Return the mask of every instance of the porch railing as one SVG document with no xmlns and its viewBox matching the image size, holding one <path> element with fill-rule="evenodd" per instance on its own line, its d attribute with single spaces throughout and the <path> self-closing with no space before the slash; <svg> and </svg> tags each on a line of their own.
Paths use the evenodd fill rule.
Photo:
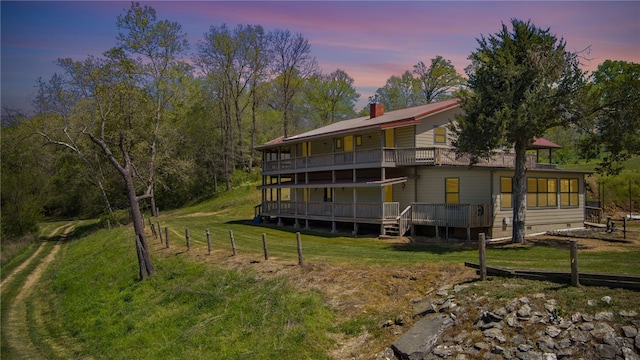
<svg viewBox="0 0 640 360">
<path fill-rule="evenodd" d="M 315 216 L 331 218 L 370 219 L 395 219 L 399 214 L 399 203 L 395 202 L 375 203 L 365 203 L 319 202 L 265 201 L 259 208 L 263 212 L 259 215 L 266 216 L 281 216 L 294 215 L 305 216 Z"/>
<path fill-rule="evenodd" d="M 445 148 L 378 148 L 348 152 L 342 152 L 308 156 L 308 157 L 289 158 L 277 160 L 263 160 L 263 171 L 269 172 L 283 170 L 311 169 L 325 167 L 355 165 L 364 167 L 373 165 L 378 167 L 383 163 L 392 166 L 439 165 L 468 166 L 472 157 L 466 155 L 458 156 L 453 149 Z M 515 153 L 496 153 L 491 159 L 480 159 L 474 166 L 489 167 L 514 167 Z M 534 168 L 545 165 L 536 163 L 535 154 L 527 154 L 526 160 L 528 168 Z"/>
<path fill-rule="evenodd" d="M 493 222 L 492 210 L 490 204 L 434 204 L 414 203 L 412 206 L 412 212 L 411 221 L 414 225 L 445 226 L 463 228 L 468 228 L 491 227 Z"/>
</svg>

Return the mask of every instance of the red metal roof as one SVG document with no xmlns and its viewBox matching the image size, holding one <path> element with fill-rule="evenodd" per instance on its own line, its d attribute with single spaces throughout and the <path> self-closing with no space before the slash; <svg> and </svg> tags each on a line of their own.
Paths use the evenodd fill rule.
<svg viewBox="0 0 640 360">
<path fill-rule="evenodd" d="M 390 111 L 384 113 L 373 118 L 367 116 L 336 122 L 301 134 L 288 137 L 275 139 L 257 148 L 261 148 L 288 142 L 293 143 L 326 136 L 371 128 L 384 128 L 409 125 L 418 122 L 423 118 L 440 112 L 446 110 L 458 107 L 460 103 L 460 99 L 451 99 L 443 101 L 402 109 Z"/>
<path fill-rule="evenodd" d="M 533 144 L 528 148 L 533 149 L 543 149 L 558 148 L 563 147 L 546 139 L 541 137 L 535 137 L 534 140 Z"/>
</svg>

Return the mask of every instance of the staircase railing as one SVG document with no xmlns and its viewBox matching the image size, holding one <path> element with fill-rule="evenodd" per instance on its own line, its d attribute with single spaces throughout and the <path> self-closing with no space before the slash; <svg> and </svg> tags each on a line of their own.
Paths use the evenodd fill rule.
<svg viewBox="0 0 640 360">
<path fill-rule="evenodd" d="M 398 236 L 402 236 L 410 229 L 412 216 L 411 215 L 411 206 L 407 206 L 402 212 L 396 219 L 398 223 L 399 227 L 399 231 Z"/>
</svg>

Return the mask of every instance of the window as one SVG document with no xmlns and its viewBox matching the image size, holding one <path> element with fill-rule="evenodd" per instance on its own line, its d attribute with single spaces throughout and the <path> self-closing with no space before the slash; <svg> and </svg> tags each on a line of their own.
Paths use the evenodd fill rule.
<svg viewBox="0 0 640 360">
<path fill-rule="evenodd" d="M 434 128 L 434 143 L 439 144 L 445 144 L 446 142 L 446 128 L 444 127 L 438 127 Z"/>
<path fill-rule="evenodd" d="M 459 178 L 445 178 L 445 203 L 450 204 L 459 204 L 460 199 L 459 198 Z"/>
<path fill-rule="evenodd" d="M 356 136 L 355 137 L 356 146 L 362 146 L 362 136 L 358 135 Z"/>
<path fill-rule="evenodd" d="M 513 208 L 513 181 L 511 177 L 500 177 L 500 190 L 501 194 L 500 207 L 503 208 Z"/>
<path fill-rule="evenodd" d="M 561 207 L 574 207 L 579 205 L 579 196 L 578 198 L 579 184 L 578 179 L 560 179 L 560 203 Z"/>
<path fill-rule="evenodd" d="M 557 207 L 557 179 L 553 178 L 527 178 L 527 208 L 538 208 Z"/>
<path fill-rule="evenodd" d="M 342 149 L 342 139 L 340 138 L 336 139 L 335 140 L 335 148 L 338 149 Z"/>
</svg>

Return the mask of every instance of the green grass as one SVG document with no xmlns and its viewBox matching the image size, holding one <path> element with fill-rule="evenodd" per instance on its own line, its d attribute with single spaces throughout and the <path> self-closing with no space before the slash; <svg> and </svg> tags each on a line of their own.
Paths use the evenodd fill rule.
<svg viewBox="0 0 640 360">
<path fill-rule="evenodd" d="M 100 231 L 82 241 L 72 242 L 66 246 L 64 257 L 45 277 L 45 286 L 50 292 L 43 291 L 39 296 L 43 298 L 54 298 L 58 324 L 63 324 L 62 333 L 68 333 L 81 351 L 73 356 L 87 356 L 101 358 L 210 358 L 214 353 L 216 358 L 291 359 L 326 359 L 325 350 L 332 343 L 327 336 L 333 321 L 333 314 L 324 306 L 321 295 L 315 292 L 297 293 L 286 279 L 259 280 L 249 271 L 238 271 L 215 268 L 180 257 L 154 258 L 157 274 L 145 281 L 138 281 L 131 232 L 127 227 L 109 231 Z M 61 333 L 59 328 L 51 331 Z"/>
<path fill-rule="evenodd" d="M 260 200 L 259 193 L 252 185 L 219 196 L 205 203 L 171 212 L 165 212 L 151 221 L 170 228 L 171 250 L 167 252 L 153 236 L 148 237 L 157 273 L 145 281 L 139 281 L 131 226 L 96 231 L 96 222 L 79 223 L 73 234 L 84 237 L 67 241 L 27 301 L 28 325 L 32 341 L 45 358 L 154 358 L 297 359 L 324 359 L 333 343 L 332 335 L 357 336 L 365 329 L 374 337 L 383 336 L 379 327 L 380 319 L 368 314 L 345 318 L 328 308 L 321 292 L 296 290 L 287 277 L 272 276 L 266 281 L 252 271 L 227 268 L 205 260 L 207 251 L 205 229 L 210 229 L 217 260 L 231 254 L 229 230 L 233 231 L 238 253 L 249 258 L 262 259 L 262 234 L 266 233 L 271 260 L 297 265 L 296 233 L 294 229 L 252 224 L 253 208 Z M 363 237 L 355 238 L 302 230 L 302 244 L 305 262 L 365 266 L 379 269 L 417 266 L 425 264 L 461 265 L 465 261 L 478 262 L 476 246 L 461 243 L 409 244 Z M 564 248 L 527 245 L 488 247 L 487 254 L 488 265 L 569 271 L 569 250 Z M 578 300 L 606 293 L 606 289 L 584 287 L 579 290 L 542 282 L 497 278 L 472 290 L 494 292 L 499 299 L 552 289 L 569 310 L 579 306 Z M 640 253 L 636 248 L 629 247 L 617 252 L 579 251 L 580 272 L 640 274 L 637 263 Z M 7 305 L 23 280 L 18 277 L 11 287 L 2 289 L 2 315 L 6 314 Z M 628 303 L 634 303 L 633 292 L 618 289 L 614 293 Z M 192 247 L 190 254 L 186 254 L 185 228 L 189 228 Z M 49 234 L 61 224 L 46 224 L 42 231 Z M 3 338 L 3 357 L 11 358 L 11 352 Z M 504 287 L 495 285 L 514 281 L 523 288 Z"/>
</svg>

